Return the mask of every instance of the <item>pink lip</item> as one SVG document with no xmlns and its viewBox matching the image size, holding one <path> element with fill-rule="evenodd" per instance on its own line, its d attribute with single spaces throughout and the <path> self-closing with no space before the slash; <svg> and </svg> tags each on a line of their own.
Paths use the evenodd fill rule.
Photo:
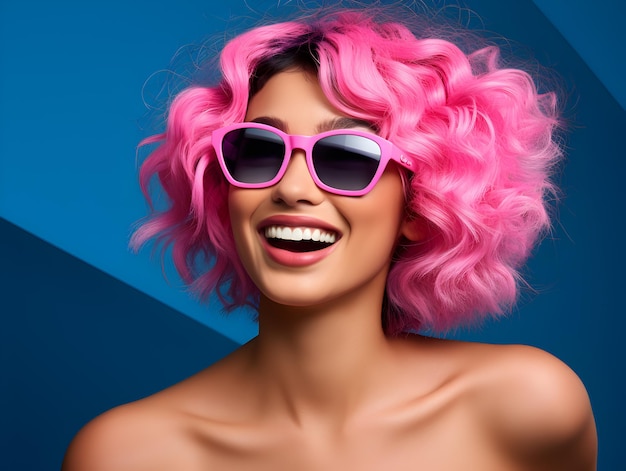
<svg viewBox="0 0 626 471">
<path fill-rule="evenodd" d="M 320 261 L 327 257 L 336 248 L 336 243 L 325 248 L 310 252 L 293 252 L 286 250 L 277 248 L 269 244 L 267 240 L 263 235 L 263 230 L 267 227 L 273 225 L 277 225 L 293 227 L 309 227 L 318 228 L 327 231 L 336 232 L 338 240 L 341 236 L 341 232 L 334 227 L 314 218 L 303 216 L 298 216 L 276 215 L 263 220 L 257 227 L 263 247 L 270 258 L 277 263 L 285 266 L 296 267 L 301 267 L 311 265 Z"/>
</svg>

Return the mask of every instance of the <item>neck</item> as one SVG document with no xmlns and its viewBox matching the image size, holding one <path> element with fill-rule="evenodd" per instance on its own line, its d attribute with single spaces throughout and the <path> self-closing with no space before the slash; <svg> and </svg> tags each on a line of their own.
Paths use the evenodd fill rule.
<svg viewBox="0 0 626 471">
<path fill-rule="evenodd" d="M 358 299 L 350 296 L 337 302 L 315 307 L 285 307 L 262 297 L 259 312 L 259 336 L 250 345 L 255 370 L 258 374 L 260 392 L 267 410 L 278 408 L 287 413 L 296 424 L 325 417 L 336 423 L 343 422 L 370 398 L 375 396 L 375 389 L 383 384 L 382 377 L 392 363 L 390 343 L 384 334 L 381 322 L 381 304 L 382 294 L 371 293 Z"/>
</svg>

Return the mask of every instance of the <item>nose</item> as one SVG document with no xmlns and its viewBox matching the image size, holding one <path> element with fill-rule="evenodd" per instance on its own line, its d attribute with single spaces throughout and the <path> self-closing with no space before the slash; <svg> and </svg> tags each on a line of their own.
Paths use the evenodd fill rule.
<svg viewBox="0 0 626 471">
<path fill-rule="evenodd" d="M 285 204 L 289 206 L 295 206 L 300 203 L 315 205 L 320 204 L 324 197 L 324 193 L 315 183 L 307 167 L 305 153 L 301 150 L 294 150 L 292 154 L 286 171 L 282 178 L 277 184 L 272 187 L 272 197 L 275 202 Z"/>
</svg>

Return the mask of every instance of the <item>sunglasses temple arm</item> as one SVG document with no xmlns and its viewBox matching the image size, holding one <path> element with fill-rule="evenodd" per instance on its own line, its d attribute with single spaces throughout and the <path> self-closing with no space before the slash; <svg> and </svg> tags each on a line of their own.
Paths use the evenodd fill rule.
<svg viewBox="0 0 626 471">
<path fill-rule="evenodd" d="M 392 159 L 407 169 L 414 172 L 417 167 L 417 163 L 416 160 L 405 153 L 398 148 L 396 148 L 392 155 Z"/>
</svg>

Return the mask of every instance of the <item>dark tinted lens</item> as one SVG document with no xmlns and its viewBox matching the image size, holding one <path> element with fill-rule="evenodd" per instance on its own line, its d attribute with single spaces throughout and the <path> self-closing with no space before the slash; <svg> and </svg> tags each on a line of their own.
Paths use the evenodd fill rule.
<svg viewBox="0 0 626 471">
<path fill-rule="evenodd" d="M 254 128 L 245 128 L 228 132 L 223 138 L 222 151 L 227 168 L 232 177 L 236 180 L 243 183 L 260 183 L 269 181 L 277 175 L 283 161 L 285 153 L 285 145 L 281 137 L 269 130 Z"/>
<path fill-rule="evenodd" d="M 321 139 L 314 145 L 313 152 L 314 167 L 319 178 L 322 182 L 331 187 L 344 190 L 360 190 L 366 187 L 372 180 L 379 166 L 381 155 L 381 150 L 377 143 L 366 137 L 350 135 L 335 135 Z"/>
</svg>

